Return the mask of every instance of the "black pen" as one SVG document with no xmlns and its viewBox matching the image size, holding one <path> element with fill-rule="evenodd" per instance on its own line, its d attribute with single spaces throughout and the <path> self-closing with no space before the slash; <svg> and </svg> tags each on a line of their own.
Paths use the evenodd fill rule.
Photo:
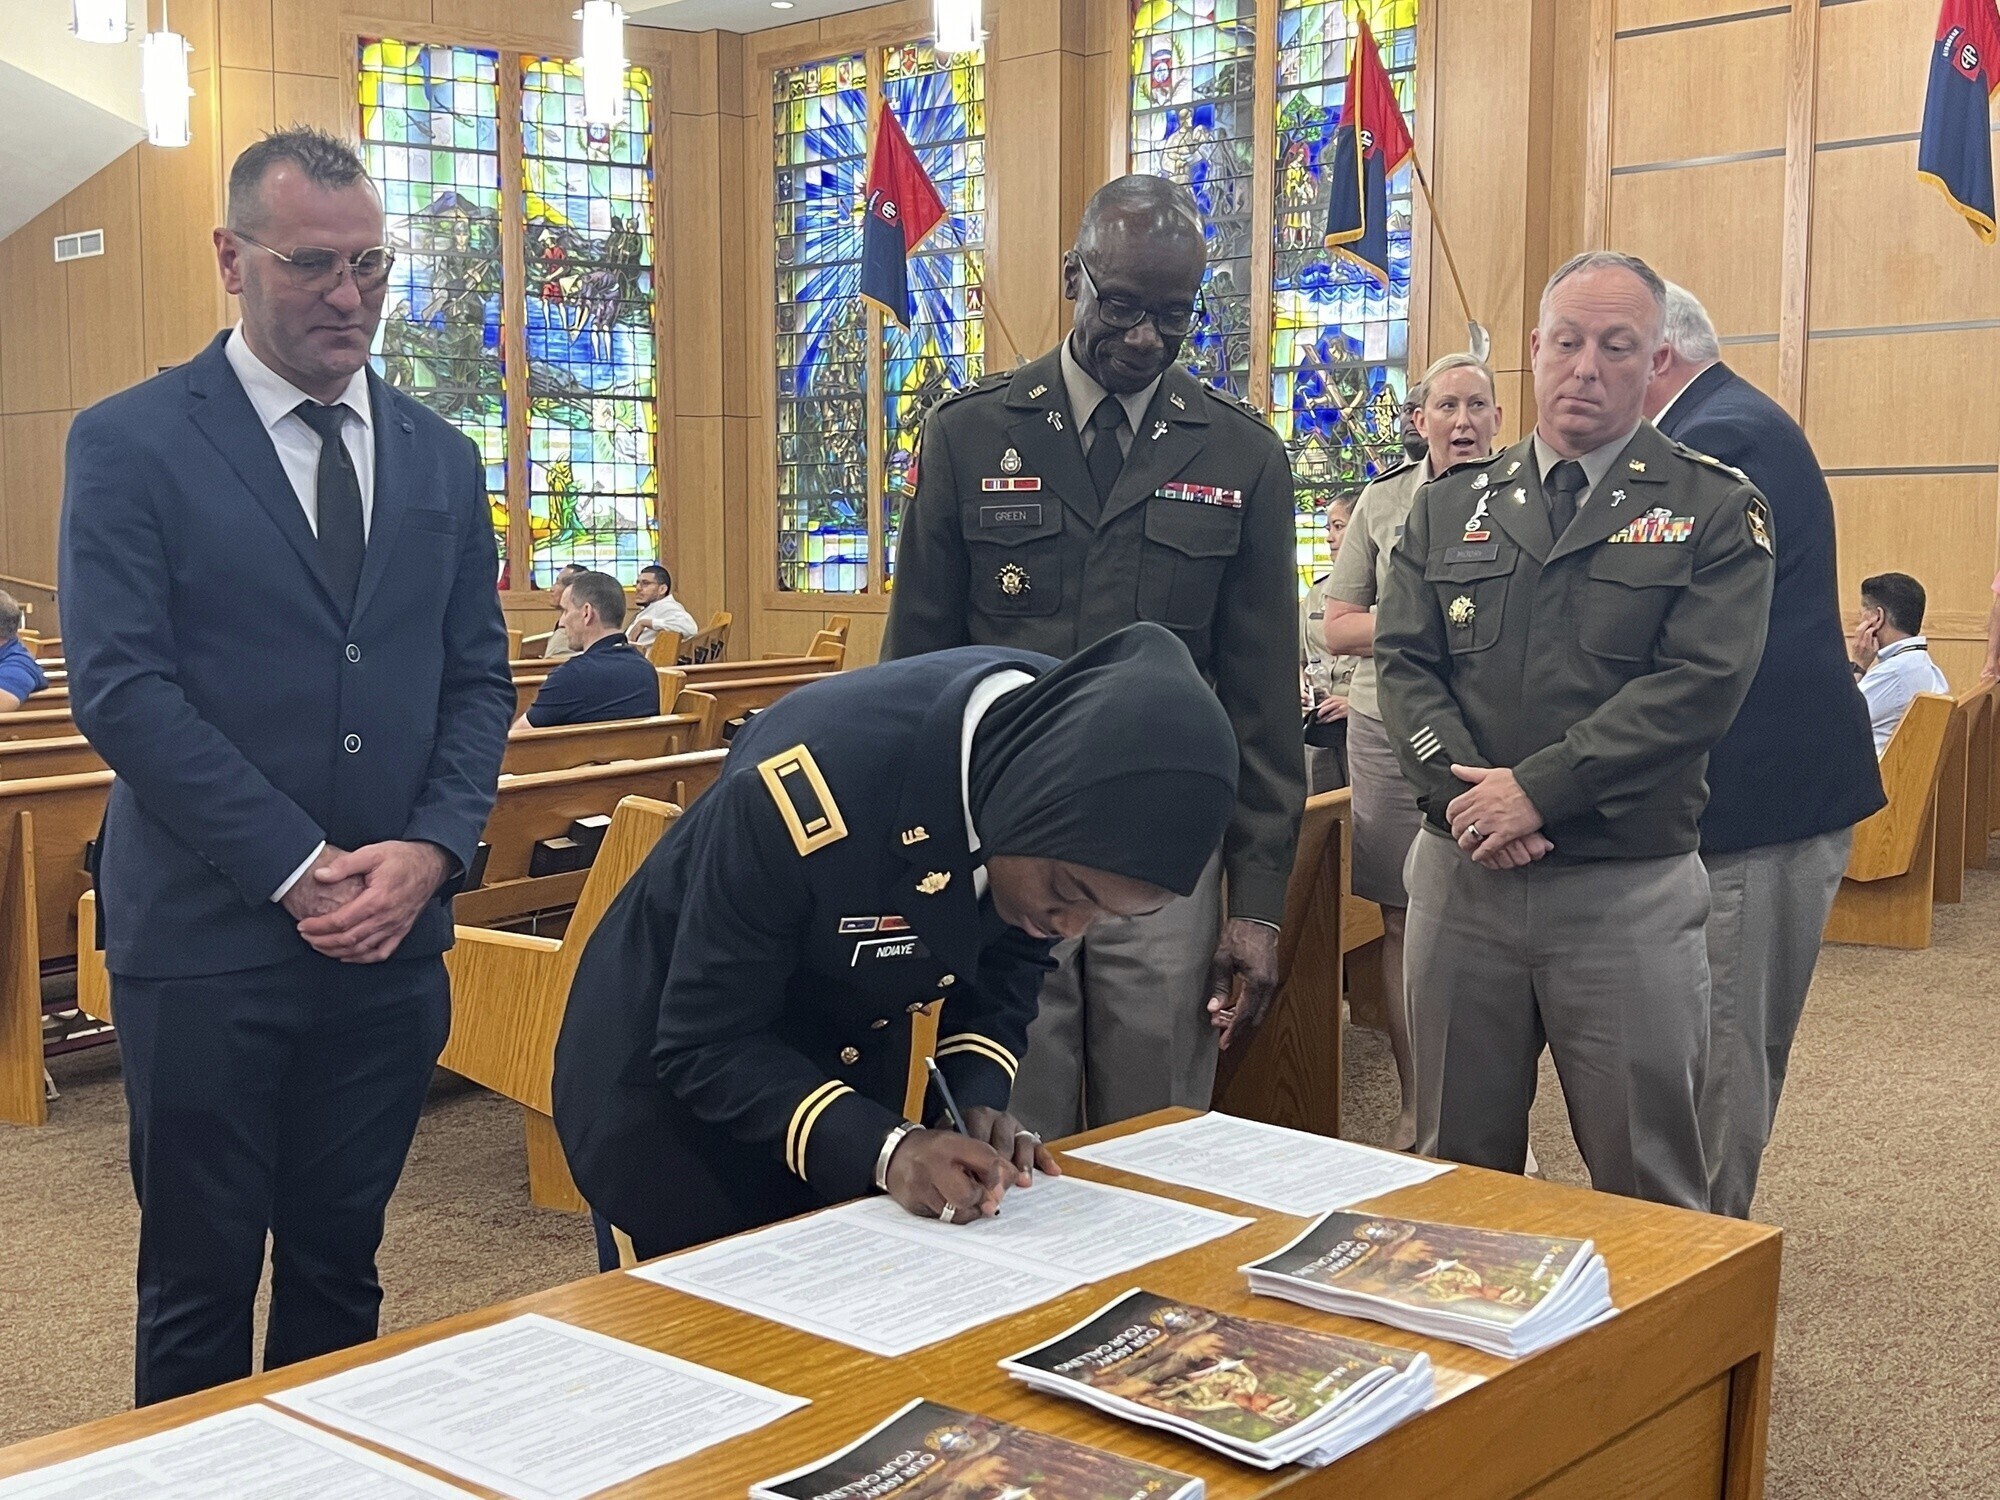
<svg viewBox="0 0 2000 1500">
<path fill-rule="evenodd" d="M 934 1058 L 926 1057 L 926 1064 L 932 1083 L 939 1093 L 954 1129 L 963 1136 L 971 1136 L 966 1122 L 942 1073 Z"/>
</svg>

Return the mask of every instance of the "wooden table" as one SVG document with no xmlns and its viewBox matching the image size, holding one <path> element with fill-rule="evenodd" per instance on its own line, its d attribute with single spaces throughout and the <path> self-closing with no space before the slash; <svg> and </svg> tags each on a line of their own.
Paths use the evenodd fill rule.
<svg viewBox="0 0 2000 1500">
<path fill-rule="evenodd" d="M 1075 1174 L 1256 1215 L 1257 1223 L 1234 1234 L 899 1359 L 883 1359 L 619 1274 L 597 1277 L 381 1339 L 377 1343 L 0 1450 L 0 1478 L 129 1440 L 515 1313 L 539 1312 L 809 1398 L 813 1404 L 762 1429 L 604 1492 L 608 1495 L 736 1500 L 752 1483 L 840 1447 L 919 1395 L 1203 1476 L 1211 1500 L 1375 1496 L 1404 1500 L 1528 1496 L 1541 1500 L 1669 1500 L 1761 1496 L 1781 1240 L 1775 1229 L 1463 1167 L 1378 1201 L 1380 1211 L 1516 1230 L 1592 1237 L 1606 1258 L 1619 1317 L 1519 1363 L 1249 1293 L 1237 1266 L 1288 1241 L 1305 1221 L 1076 1161 Z M 1102 1417 L 1080 1403 L 1034 1394 L 996 1369 L 997 1359 L 1061 1330 L 1133 1285 L 1233 1313 L 1333 1330 L 1429 1351 L 1442 1382 L 1462 1373 L 1478 1382 L 1329 1468 L 1257 1471 L 1165 1434 Z M 1189 1115 L 1177 1109 L 1075 1138 L 1079 1144 Z"/>
</svg>

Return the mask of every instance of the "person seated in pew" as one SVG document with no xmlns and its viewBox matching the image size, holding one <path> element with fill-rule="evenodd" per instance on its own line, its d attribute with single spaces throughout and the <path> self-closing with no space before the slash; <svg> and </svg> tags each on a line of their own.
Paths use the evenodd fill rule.
<svg viewBox="0 0 2000 1500">
<path fill-rule="evenodd" d="M 0 713 L 10 712 L 21 708 L 30 695 L 47 687 L 48 679 L 32 653 L 18 637 L 25 611 L 8 592 L 0 589 Z"/>
<path fill-rule="evenodd" d="M 1927 602 L 1924 587 L 1910 575 L 1891 572 L 1864 579 L 1861 586 L 1862 610 L 1851 648 L 1852 667 L 1868 705 L 1877 759 L 1884 753 L 1914 697 L 1922 693 L 1949 694 L 1949 682 L 1928 653 L 1928 642 L 1921 632 Z"/>
<path fill-rule="evenodd" d="M 624 588 L 609 574 L 585 571 L 573 578 L 566 588 L 560 622 L 576 652 L 551 672 L 525 713 L 512 726 L 510 738 L 528 729 L 648 717 L 660 713 L 659 677 L 654 667 L 621 633 L 626 607 Z"/>
<path fill-rule="evenodd" d="M 560 620 L 568 585 L 574 578 L 589 570 L 574 562 L 565 565 L 558 571 L 551 590 L 551 601 L 558 612 L 558 623 L 550 635 L 543 652 L 544 659 L 571 655 L 580 649 L 571 643 L 567 631 Z"/>
<path fill-rule="evenodd" d="M 629 641 L 643 651 L 662 630 L 678 633 L 684 642 L 700 630 L 692 614 L 673 596 L 671 574 L 665 566 L 657 563 L 642 567 L 634 586 L 634 600 L 642 606 L 625 632 Z"/>
<path fill-rule="evenodd" d="M 913 1213 L 962 1224 L 995 1213 L 1003 1195 L 1056 1163 L 1006 1109 L 1052 947 L 1107 917 L 1145 916 L 1194 891 L 1234 809 L 1239 755 L 1230 721 L 1178 638 L 1161 626 L 1140 622 L 1066 660 L 992 646 L 957 647 L 821 679 L 768 706 L 736 736 L 718 780 L 666 833 L 590 935 L 571 989 L 554 1061 L 553 1117 L 576 1183 L 598 1217 L 600 1257 L 614 1267 L 607 1224 L 623 1231 L 643 1259 L 879 1190 Z M 942 1091 L 924 1092 L 913 1048 L 917 1013 L 941 1005 L 934 1059 L 970 1134 L 955 1134 Z"/>
</svg>

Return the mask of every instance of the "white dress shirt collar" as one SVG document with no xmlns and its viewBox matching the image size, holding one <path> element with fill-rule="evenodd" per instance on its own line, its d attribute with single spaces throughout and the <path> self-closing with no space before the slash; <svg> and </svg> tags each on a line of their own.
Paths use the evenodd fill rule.
<svg viewBox="0 0 2000 1500">
<path fill-rule="evenodd" d="M 302 403 L 317 400 L 271 369 L 250 347 L 239 321 L 225 345 L 225 354 L 268 433 Z M 343 392 L 333 404 L 349 408 L 372 433 L 372 413 L 365 366 L 354 374 Z"/>
<path fill-rule="evenodd" d="M 968 699 L 962 721 L 961 746 L 961 798 L 964 811 L 968 850 L 976 856 L 981 846 L 970 807 L 969 781 L 975 731 L 987 710 L 1000 698 L 1035 679 L 1031 674 L 1018 669 L 1008 669 L 992 673 L 977 684 Z M 981 898 L 985 895 L 988 879 L 984 861 L 975 864 L 973 875 L 975 896 Z"/>
<path fill-rule="evenodd" d="M 1712 367 L 1721 362 L 1717 359 L 1708 362 L 1695 371 L 1694 375 L 1676 392 L 1652 419 L 1654 426 L 1658 427 L 1689 387 Z"/>
</svg>

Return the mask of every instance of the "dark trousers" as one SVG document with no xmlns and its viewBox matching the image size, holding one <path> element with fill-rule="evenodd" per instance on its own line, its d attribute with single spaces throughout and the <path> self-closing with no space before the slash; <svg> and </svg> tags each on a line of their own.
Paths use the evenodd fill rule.
<svg viewBox="0 0 2000 1500">
<path fill-rule="evenodd" d="M 387 1204 L 401 1171 L 450 1018 L 449 986 L 439 957 L 350 966 L 310 953 L 277 965 L 222 975 L 164 979 L 113 976 L 113 996 L 130 1118 L 130 1161 L 141 1213 L 135 1401 L 143 1406 L 246 1376 L 252 1372 L 253 1306 L 270 1237 L 273 1280 L 263 1366 L 274 1368 L 374 1338 L 381 1295 L 375 1264 Z"/>
</svg>

